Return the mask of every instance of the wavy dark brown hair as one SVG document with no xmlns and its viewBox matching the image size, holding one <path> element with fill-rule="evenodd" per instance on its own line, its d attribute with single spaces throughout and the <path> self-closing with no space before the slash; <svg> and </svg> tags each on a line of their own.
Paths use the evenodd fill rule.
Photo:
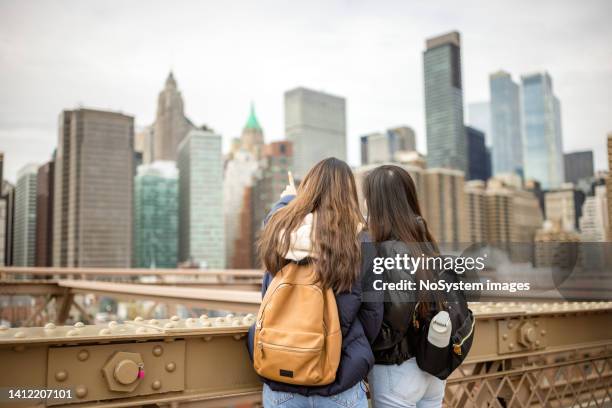
<svg viewBox="0 0 612 408">
<path fill-rule="evenodd" d="M 321 286 L 339 292 L 350 290 L 351 286 L 359 277 L 361 258 L 359 231 L 365 221 L 359 209 L 356 185 L 351 169 L 345 162 L 336 158 L 327 158 L 316 164 L 307 174 L 299 185 L 296 198 L 273 214 L 263 229 L 259 242 L 259 254 L 267 271 L 274 275 L 288 263 L 284 256 L 290 248 L 290 233 L 298 228 L 308 213 L 315 214 L 311 239 L 313 243 L 313 263 Z"/>
<path fill-rule="evenodd" d="M 414 257 L 425 256 L 439 256 L 439 248 L 422 215 L 415 184 L 409 173 L 404 169 L 395 165 L 384 165 L 374 169 L 366 175 L 363 185 L 363 191 L 367 208 L 367 229 L 374 243 L 392 240 L 404 242 Z M 425 315 L 429 309 L 428 305 L 434 303 L 441 304 L 443 300 L 437 291 L 432 294 L 418 293 L 418 300 L 424 303 L 420 310 L 421 315 Z M 434 276 L 432 271 L 421 268 L 416 273 L 416 279 L 433 280 Z"/>
</svg>

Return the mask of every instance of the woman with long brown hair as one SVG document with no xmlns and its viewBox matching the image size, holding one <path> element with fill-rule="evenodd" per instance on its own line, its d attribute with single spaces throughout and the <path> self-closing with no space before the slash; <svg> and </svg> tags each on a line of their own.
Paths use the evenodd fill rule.
<svg viewBox="0 0 612 408">
<path fill-rule="evenodd" d="M 432 408 L 441 406 L 444 393 L 445 382 L 419 369 L 414 354 L 412 334 L 416 304 L 420 305 L 416 313 L 425 316 L 431 306 L 442 301 L 438 293 L 430 293 L 406 291 L 389 291 L 385 296 L 383 324 L 373 346 L 376 363 L 369 375 L 373 404 L 374 408 L 403 407 Z M 377 256 L 384 258 L 391 258 L 407 256 L 424 259 L 439 256 L 438 247 L 422 215 L 415 184 L 408 172 L 399 166 L 385 165 L 372 170 L 365 178 L 363 188 L 367 209 L 367 229 L 371 239 L 378 250 Z M 386 271 L 385 280 L 395 282 L 410 280 L 417 282 L 424 279 L 433 280 L 433 271 L 423 268 L 413 271 L 392 268 Z"/>
<path fill-rule="evenodd" d="M 264 278 L 263 289 L 264 295 L 273 277 L 289 263 L 312 263 L 319 283 L 323 289 L 332 289 L 335 296 L 342 337 L 340 360 L 334 381 L 330 384 L 318 386 L 297 385 L 264 379 L 263 401 L 265 406 L 301 407 L 322 406 L 367 407 L 367 401 L 362 383 L 373 365 L 374 358 L 370 345 L 379 331 L 382 315 L 382 305 L 361 303 L 361 230 L 365 222 L 359 208 L 357 190 L 351 169 L 344 161 L 334 158 L 328 158 L 316 164 L 303 179 L 295 193 L 289 185 L 266 220 L 259 243 L 259 253 L 267 272 Z M 249 342 L 250 351 L 253 346 L 251 338 Z M 310 310 L 303 310 L 304 315 Z"/>
</svg>

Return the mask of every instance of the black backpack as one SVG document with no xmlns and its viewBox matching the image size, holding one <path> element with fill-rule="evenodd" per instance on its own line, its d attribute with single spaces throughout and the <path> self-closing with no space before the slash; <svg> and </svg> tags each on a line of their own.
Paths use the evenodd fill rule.
<svg viewBox="0 0 612 408">
<path fill-rule="evenodd" d="M 422 303 L 417 303 L 412 318 L 415 335 L 413 340 L 414 354 L 420 369 L 442 380 L 446 379 L 464 360 L 470 351 L 474 336 L 475 319 L 471 310 L 469 309 L 465 294 L 461 291 L 443 292 L 444 301 L 442 305 L 437 306 L 432 303 L 425 318 L 419 316 L 418 311 Z M 441 344 L 439 340 L 437 345 L 431 343 L 429 335 L 431 329 L 434 333 L 444 325 L 439 323 L 450 322 L 450 339 L 447 345 L 443 339 Z M 459 277 L 453 270 L 446 270 L 438 275 L 447 282 L 459 282 Z"/>
</svg>

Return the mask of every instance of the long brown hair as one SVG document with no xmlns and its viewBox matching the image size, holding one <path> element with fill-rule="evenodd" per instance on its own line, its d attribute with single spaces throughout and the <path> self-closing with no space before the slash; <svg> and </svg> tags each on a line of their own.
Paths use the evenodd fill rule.
<svg viewBox="0 0 612 408">
<path fill-rule="evenodd" d="M 374 242 L 381 242 L 389 240 L 396 240 L 405 243 L 414 257 L 425 256 L 439 256 L 438 246 L 423 217 L 419 203 L 415 184 L 409 173 L 403 168 L 393 165 L 384 165 L 376 168 L 366 175 L 363 185 L 363 191 L 367 208 L 367 226 L 369 234 Z M 442 299 L 437 291 L 433 291 L 433 296 L 425 296 L 425 293 L 419 292 L 419 301 L 425 302 L 420 310 L 421 315 L 427 313 L 429 302 L 441 303 Z M 425 268 L 420 268 L 416 273 L 416 279 L 433 280 L 433 272 Z"/>
<path fill-rule="evenodd" d="M 300 184 L 295 198 L 288 205 L 274 213 L 264 228 L 259 243 L 259 254 L 266 269 L 274 276 L 288 262 L 284 256 L 289 249 L 291 232 L 295 231 L 309 213 L 314 213 L 314 223 L 311 239 L 313 243 L 313 263 L 321 285 L 325 288 L 331 288 L 337 292 L 349 290 L 359 275 L 361 256 L 359 229 L 364 223 L 363 217 L 359 209 L 357 191 L 352 171 L 345 162 L 336 158 L 328 158 L 319 162 L 309 171 Z"/>
</svg>

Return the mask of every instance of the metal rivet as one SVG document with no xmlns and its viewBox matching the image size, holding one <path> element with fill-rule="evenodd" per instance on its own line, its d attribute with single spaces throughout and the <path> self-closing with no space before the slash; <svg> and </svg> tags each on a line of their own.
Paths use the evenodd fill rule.
<svg viewBox="0 0 612 408">
<path fill-rule="evenodd" d="M 205 336 L 204 338 L 203 336 L 203 340 L 206 342 L 208 342 L 212 340 L 212 336 Z"/>
<path fill-rule="evenodd" d="M 179 321 L 180 319 L 181 318 L 175 315 L 174 315 L 169 319 L 172 321 Z"/>
<path fill-rule="evenodd" d="M 76 329 L 72 329 L 70 330 L 65 334 L 68 336 L 75 336 L 79 334 L 79 331 Z"/>
<path fill-rule="evenodd" d="M 143 317 L 139 316 L 138 316 L 133 320 L 136 322 L 142 322 L 144 320 Z"/>
<path fill-rule="evenodd" d="M 99 331 L 99 335 L 110 335 L 112 333 L 111 329 L 107 328 L 104 328 Z"/>
<path fill-rule="evenodd" d="M 207 320 L 209 318 L 208 315 L 204 314 L 199 317 L 201 321 L 202 320 Z"/>
<path fill-rule="evenodd" d="M 539 347 L 541 343 L 540 340 L 536 340 L 535 343 L 535 345 Z"/>
<path fill-rule="evenodd" d="M 226 319 L 228 322 L 232 320 L 234 316 L 234 315 L 230 313 L 226 315 Z"/>
<path fill-rule="evenodd" d="M 224 319 L 223 317 L 219 317 L 215 319 L 215 324 L 216 324 L 220 325 L 224 323 Z"/>
<path fill-rule="evenodd" d="M 89 351 L 84 349 L 82 350 L 80 350 L 77 355 L 77 359 L 80 361 L 84 361 L 88 359 L 89 357 Z"/>
<path fill-rule="evenodd" d="M 176 327 L 175 323 L 171 322 L 167 322 L 164 326 L 164 328 L 174 328 Z"/>
<path fill-rule="evenodd" d="M 514 347 L 514 343 L 511 343 L 508 345 L 509 349 L 513 349 Z"/>
<path fill-rule="evenodd" d="M 537 321 L 534 321 L 534 325 L 537 326 L 539 326 L 539 321 L 535 320 Z"/>
<path fill-rule="evenodd" d="M 26 337 L 26 336 L 25 332 L 21 331 L 19 331 L 15 333 L 14 337 L 17 338 L 22 338 Z"/>
<path fill-rule="evenodd" d="M 115 321 L 111 321 L 108 323 L 108 327 L 111 328 L 113 328 L 117 326 L 119 324 Z"/>
<path fill-rule="evenodd" d="M 51 323 L 47 323 L 44 327 L 45 330 L 52 330 L 56 329 L 56 325 L 54 323 L 50 322 Z"/>
<path fill-rule="evenodd" d="M 154 380 L 151 385 L 152 389 L 157 390 L 161 388 L 161 381 L 159 380 Z"/>
<path fill-rule="evenodd" d="M 163 348 L 159 345 L 157 345 L 153 347 L 152 351 L 153 355 L 158 357 L 162 355 L 163 353 Z"/>
<path fill-rule="evenodd" d="M 174 372 L 176 368 L 176 364 L 173 362 L 168 362 L 165 367 L 167 372 Z"/>
<path fill-rule="evenodd" d="M 56 372 L 55 377 L 56 380 L 60 382 L 61 382 L 65 381 L 68 377 L 68 373 L 64 370 L 63 370 Z"/>
<path fill-rule="evenodd" d="M 540 331 L 541 336 L 545 336 L 547 334 L 546 330 L 541 330 L 541 333 Z"/>
<path fill-rule="evenodd" d="M 160 324 L 159 323 L 159 321 L 155 319 L 151 319 L 150 321 L 149 319 L 149 324 L 156 325 Z"/>
<path fill-rule="evenodd" d="M 511 320 L 507 325 L 508 329 L 512 329 L 514 326 L 513 322 Z"/>
<path fill-rule="evenodd" d="M 507 340 L 508 336 L 507 334 L 503 334 L 502 336 L 503 340 Z"/>
<path fill-rule="evenodd" d="M 86 387 L 81 385 L 76 388 L 75 393 L 78 398 L 84 398 L 87 394 L 88 391 Z"/>
<path fill-rule="evenodd" d="M 85 326 L 84 323 L 79 321 L 80 322 L 76 322 L 74 325 L 75 328 L 81 328 Z"/>
</svg>

